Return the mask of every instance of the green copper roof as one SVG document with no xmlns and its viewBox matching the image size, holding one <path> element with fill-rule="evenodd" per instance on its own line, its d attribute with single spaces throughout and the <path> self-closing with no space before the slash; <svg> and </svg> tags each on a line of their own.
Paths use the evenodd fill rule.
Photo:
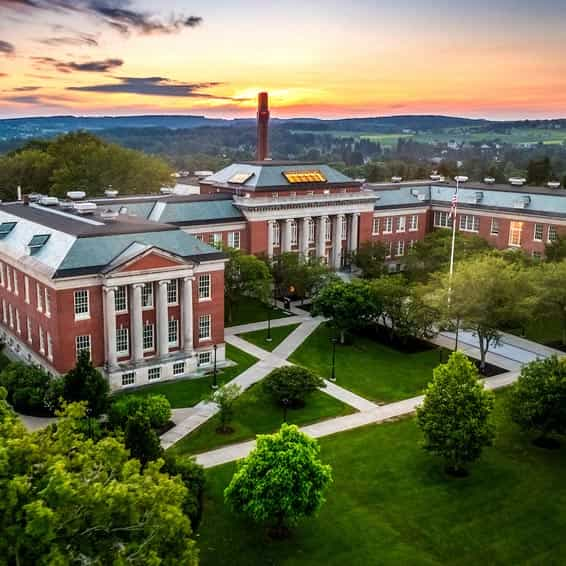
<svg viewBox="0 0 566 566">
<path fill-rule="evenodd" d="M 182 202 L 166 202 L 165 207 L 158 221 L 164 223 L 177 223 L 181 224 L 186 223 L 210 221 L 219 221 L 229 219 L 235 220 L 244 218 L 241 212 L 236 208 L 231 200 L 202 200 L 204 201 Z"/>
</svg>

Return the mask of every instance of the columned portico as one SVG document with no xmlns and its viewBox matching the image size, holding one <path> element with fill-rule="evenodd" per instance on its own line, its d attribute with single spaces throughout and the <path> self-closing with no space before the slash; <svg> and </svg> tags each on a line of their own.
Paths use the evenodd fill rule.
<svg viewBox="0 0 566 566">
<path fill-rule="evenodd" d="M 142 290 L 145 284 L 141 283 L 132 284 L 131 310 L 130 319 L 131 317 L 132 338 L 133 360 L 135 362 L 139 362 L 143 360 L 143 322 L 142 299 Z"/>
<path fill-rule="evenodd" d="M 159 357 L 163 357 L 167 356 L 169 352 L 168 333 L 168 285 L 169 281 L 165 280 L 158 281 L 157 306 L 157 334 L 158 338 L 157 345 L 157 352 Z"/>
<path fill-rule="evenodd" d="M 326 223 L 328 220 L 328 216 L 321 216 L 317 217 L 316 232 L 316 256 L 322 259 L 326 257 Z"/>
<path fill-rule="evenodd" d="M 111 370 L 117 367 L 116 332 L 115 294 L 116 290 L 115 287 L 104 287 L 105 299 L 104 311 L 105 323 L 106 349 L 106 357 L 108 368 Z"/>
<path fill-rule="evenodd" d="M 358 245 L 359 220 L 359 213 L 355 213 L 351 215 L 350 224 L 349 243 L 348 248 L 349 252 L 353 254 L 357 251 Z"/>
<path fill-rule="evenodd" d="M 333 237 L 332 260 L 331 266 L 335 269 L 340 269 L 341 265 L 342 249 L 342 245 L 343 235 L 342 226 L 344 215 L 340 214 L 336 214 L 333 219 Z"/>
<path fill-rule="evenodd" d="M 274 245 L 274 241 L 275 221 L 271 220 L 268 220 L 267 225 L 267 255 L 269 259 L 273 259 Z"/>
<path fill-rule="evenodd" d="M 301 219 L 300 226 L 300 245 L 299 247 L 301 256 L 304 261 L 308 261 L 309 251 L 309 227 L 311 219 L 310 217 L 305 217 Z"/>
<path fill-rule="evenodd" d="M 282 239 L 282 251 L 283 253 L 292 251 L 292 226 L 293 220 L 289 218 L 284 220 L 283 224 Z"/>
<path fill-rule="evenodd" d="M 192 294 L 193 277 L 185 277 L 183 280 L 183 290 L 182 313 L 183 335 L 183 350 L 185 354 L 191 354 L 193 350 L 193 292 Z"/>
</svg>

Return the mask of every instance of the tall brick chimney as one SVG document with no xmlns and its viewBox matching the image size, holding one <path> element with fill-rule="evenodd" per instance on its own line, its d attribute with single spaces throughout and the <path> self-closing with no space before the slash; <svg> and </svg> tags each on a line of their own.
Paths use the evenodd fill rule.
<svg viewBox="0 0 566 566">
<path fill-rule="evenodd" d="M 268 158 L 269 154 L 269 142 L 268 138 L 269 130 L 269 120 L 270 116 L 268 104 L 268 92 L 262 92 L 258 94 L 257 132 L 257 152 L 256 157 L 258 161 L 262 161 Z"/>
</svg>

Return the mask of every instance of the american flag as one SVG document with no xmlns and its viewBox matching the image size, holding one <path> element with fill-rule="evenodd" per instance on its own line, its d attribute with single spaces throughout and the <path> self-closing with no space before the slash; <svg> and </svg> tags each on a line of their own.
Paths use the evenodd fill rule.
<svg viewBox="0 0 566 566">
<path fill-rule="evenodd" d="M 450 215 L 451 217 L 455 217 L 458 199 L 457 192 L 455 192 L 452 197 L 451 204 L 451 208 Z"/>
</svg>

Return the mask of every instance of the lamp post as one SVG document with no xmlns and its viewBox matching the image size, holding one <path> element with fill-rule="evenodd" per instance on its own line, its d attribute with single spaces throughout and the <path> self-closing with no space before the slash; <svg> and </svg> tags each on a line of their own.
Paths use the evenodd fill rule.
<svg viewBox="0 0 566 566">
<path fill-rule="evenodd" d="M 332 345 L 332 367 L 330 381 L 334 382 L 336 381 L 335 368 L 335 356 L 337 339 L 338 338 L 334 337 L 331 339 Z"/>
<path fill-rule="evenodd" d="M 214 344 L 213 348 L 214 350 L 213 374 L 213 382 L 211 388 L 214 390 L 218 389 L 217 378 L 217 344 Z"/>
<path fill-rule="evenodd" d="M 266 342 L 272 342 L 271 327 L 271 308 L 268 304 L 267 312 L 268 316 L 267 321 L 267 333 Z"/>
</svg>

